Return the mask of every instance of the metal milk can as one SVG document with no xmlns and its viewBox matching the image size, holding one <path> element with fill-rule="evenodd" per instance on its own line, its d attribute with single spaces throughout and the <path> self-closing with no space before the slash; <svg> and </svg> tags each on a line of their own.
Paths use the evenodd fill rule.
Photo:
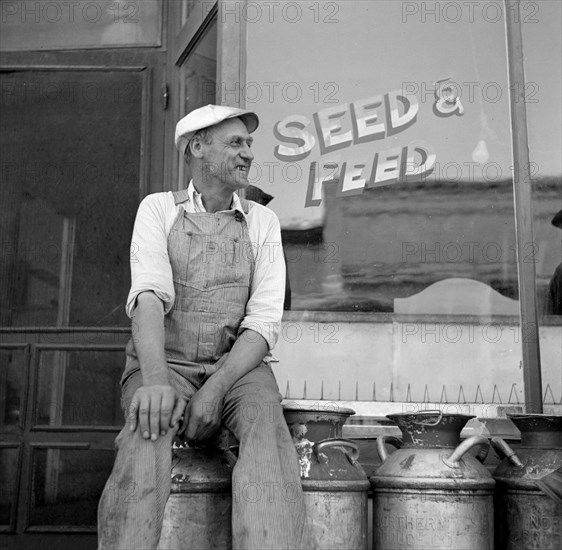
<svg viewBox="0 0 562 550">
<path fill-rule="evenodd" d="M 234 453 L 227 448 L 217 448 L 213 446 L 197 448 L 182 446 L 172 448 L 171 492 L 165 508 L 163 524 L 158 550 L 177 550 L 183 548 L 191 548 L 199 550 L 227 550 L 232 548 L 232 470 L 236 460 Z"/>
<path fill-rule="evenodd" d="M 359 449 L 353 441 L 342 438 L 342 427 L 349 416 L 356 413 L 351 409 L 339 408 L 333 410 L 307 409 L 284 405 L 284 414 L 297 450 L 301 471 L 301 478 L 304 494 L 306 515 L 305 528 L 308 539 L 306 548 L 313 550 L 366 550 L 368 546 L 367 531 L 368 517 L 367 513 L 369 482 L 365 473 L 358 461 Z"/>
<path fill-rule="evenodd" d="M 382 464 L 370 479 L 374 491 L 373 516 L 374 550 L 429 549 L 474 550 L 493 550 L 493 491 L 495 483 L 486 467 L 467 451 L 475 447 L 481 447 L 480 460 L 484 460 L 489 448 L 488 440 L 482 436 L 473 436 L 461 442 L 460 433 L 465 424 L 473 416 L 457 414 L 444 414 L 439 411 L 386 415 L 402 430 L 402 441 L 392 436 L 382 436 L 377 439 L 377 448 Z M 385 444 L 391 444 L 399 449 L 388 455 Z"/>
<path fill-rule="evenodd" d="M 501 550 L 562 550 L 562 416 L 535 414 L 507 415 L 521 432 L 521 448 L 515 452 L 502 438 L 494 437 L 491 441 L 493 447 L 502 460 L 493 474 L 496 481 L 496 549 Z"/>
</svg>

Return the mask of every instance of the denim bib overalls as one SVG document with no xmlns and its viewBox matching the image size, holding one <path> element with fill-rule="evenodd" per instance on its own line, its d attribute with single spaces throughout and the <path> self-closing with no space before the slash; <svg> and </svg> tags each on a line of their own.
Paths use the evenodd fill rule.
<svg viewBox="0 0 562 550">
<path fill-rule="evenodd" d="M 251 243 L 246 218 L 240 211 L 232 210 L 215 213 L 199 212 L 186 212 L 182 208 L 170 231 L 168 238 L 168 253 L 171 266 L 175 293 L 174 305 L 165 318 L 165 349 L 168 366 L 177 374 L 197 386 L 220 367 L 215 363 L 229 352 L 237 337 L 239 328 L 245 313 L 255 266 L 254 248 Z M 140 369 L 134 348 L 134 343 L 132 338 L 127 345 L 127 363 L 122 381 Z M 187 190 L 173 193 L 176 206 L 190 200 Z M 241 198 L 240 202 L 245 213 L 249 212 L 252 203 Z"/>
<path fill-rule="evenodd" d="M 172 309 L 165 318 L 165 346 L 167 358 L 174 363 L 214 363 L 230 350 L 237 336 L 239 326 L 245 314 L 255 263 L 246 218 L 240 211 L 230 211 L 214 213 L 180 213 L 168 236 L 168 250 L 173 276 L 176 299 Z M 176 206 L 186 200 L 188 191 L 174 193 Z M 240 198 L 244 212 L 248 213 L 249 203 Z"/>
</svg>

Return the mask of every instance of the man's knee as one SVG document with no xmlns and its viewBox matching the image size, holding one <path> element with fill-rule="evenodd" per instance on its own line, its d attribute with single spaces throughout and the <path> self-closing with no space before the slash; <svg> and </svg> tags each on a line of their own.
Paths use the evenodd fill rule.
<svg viewBox="0 0 562 550">
<path fill-rule="evenodd" d="M 152 446 L 157 448 L 161 447 L 170 451 L 173 440 L 178 429 L 178 427 L 170 428 L 165 435 L 160 435 L 156 441 L 144 438 L 141 433 L 139 426 L 133 431 L 130 430 L 130 426 L 127 422 L 124 427 L 115 439 L 115 448 L 118 450 L 126 450 L 133 453 L 144 446 Z"/>
</svg>

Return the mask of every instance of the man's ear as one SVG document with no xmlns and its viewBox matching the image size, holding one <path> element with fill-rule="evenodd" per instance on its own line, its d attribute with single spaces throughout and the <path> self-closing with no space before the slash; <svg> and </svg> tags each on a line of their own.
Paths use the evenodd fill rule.
<svg viewBox="0 0 562 550">
<path fill-rule="evenodd" d="M 189 142 L 188 147 L 190 148 L 191 156 L 195 158 L 202 158 L 203 156 L 203 145 L 200 139 L 201 138 L 196 137 Z"/>
</svg>

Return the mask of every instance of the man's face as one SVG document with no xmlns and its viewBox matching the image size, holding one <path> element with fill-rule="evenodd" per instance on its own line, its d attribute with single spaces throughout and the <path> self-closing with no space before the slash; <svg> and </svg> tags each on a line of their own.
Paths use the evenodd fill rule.
<svg viewBox="0 0 562 550">
<path fill-rule="evenodd" d="M 210 144 L 203 144 L 203 163 L 204 177 L 208 180 L 218 182 L 232 190 L 244 188 L 249 186 L 248 175 L 252 161 L 254 157 L 250 149 L 253 140 L 250 136 L 244 123 L 238 118 L 223 121 L 212 129 L 212 140 Z"/>
</svg>

